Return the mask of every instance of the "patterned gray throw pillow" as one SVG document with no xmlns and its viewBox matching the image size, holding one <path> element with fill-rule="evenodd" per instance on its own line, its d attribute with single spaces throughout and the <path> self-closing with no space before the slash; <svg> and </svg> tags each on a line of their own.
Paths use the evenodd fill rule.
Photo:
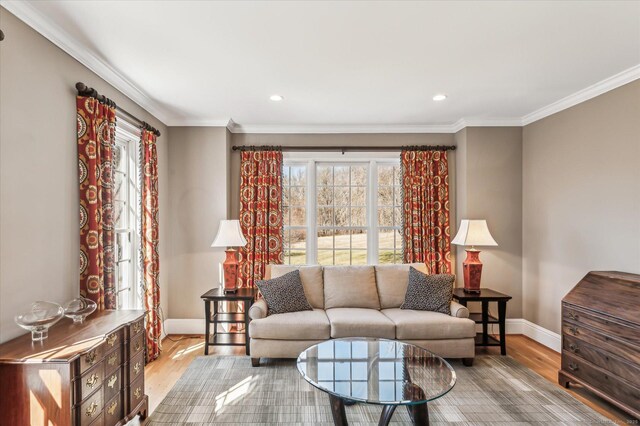
<svg viewBox="0 0 640 426">
<path fill-rule="evenodd" d="M 268 280 L 262 280 L 255 282 L 267 304 L 268 310 L 268 315 L 309 310 L 313 309 L 310 305 L 305 295 L 299 271 L 295 270 L 279 277 Z"/>
<path fill-rule="evenodd" d="M 410 266 L 408 286 L 404 303 L 401 305 L 401 309 L 408 309 L 430 311 L 442 313 L 451 315 L 450 304 L 452 299 L 453 287 L 455 276 L 450 274 L 442 274 L 428 275 L 421 272 Z"/>
</svg>

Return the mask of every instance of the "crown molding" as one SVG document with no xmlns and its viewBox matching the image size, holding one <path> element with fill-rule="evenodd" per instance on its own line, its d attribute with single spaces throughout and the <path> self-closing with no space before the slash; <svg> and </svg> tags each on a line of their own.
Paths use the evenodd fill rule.
<svg viewBox="0 0 640 426">
<path fill-rule="evenodd" d="M 71 36 L 65 30 L 35 8 L 27 1 L 5 0 L 0 5 L 50 41 L 110 84 L 163 123 L 167 122 L 170 115 L 168 111 L 151 98 L 123 75 L 89 50 Z"/>
<path fill-rule="evenodd" d="M 274 134 L 288 133 L 289 134 L 342 134 L 367 133 L 453 133 L 453 125 L 449 124 L 437 125 L 387 124 L 347 124 L 343 125 L 335 124 L 311 124 L 289 125 L 253 124 L 240 124 L 235 123 L 229 130 L 234 133 L 251 133 Z"/>
<path fill-rule="evenodd" d="M 172 119 L 168 120 L 165 124 L 170 127 L 227 127 L 230 131 L 234 128 L 235 124 L 232 119 L 228 119 L 182 119 L 176 120 Z"/>
<path fill-rule="evenodd" d="M 631 82 L 640 79 L 640 64 L 639 64 L 594 84 L 526 115 L 522 117 L 522 126 L 527 125 L 551 115 L 574 106 L 612 90 Z"/>
</svg>

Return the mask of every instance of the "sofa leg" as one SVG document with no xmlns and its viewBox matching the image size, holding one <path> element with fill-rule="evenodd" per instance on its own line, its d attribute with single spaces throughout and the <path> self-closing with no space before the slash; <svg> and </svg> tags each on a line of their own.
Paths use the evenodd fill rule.
<svg viewBox="0 0 640 426">
<path fill-rule="evenodd" d="M 463 358 L 462 361 L 463 365 L 467 367 L 471 367 L 473 365 L 474 359 L 475 358 Z"/>
<path fill-rule="evenodd" d="M 260 365 L 260 358 L 256 358 L 252 357 L 251 360 L 252 367 L 259 367 Z"/>
</svg>

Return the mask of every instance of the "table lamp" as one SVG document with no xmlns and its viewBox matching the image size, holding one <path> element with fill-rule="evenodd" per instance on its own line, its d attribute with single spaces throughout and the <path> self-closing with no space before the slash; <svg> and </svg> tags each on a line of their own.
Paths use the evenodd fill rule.
<svg viewBox="0 0 640 426">
<path fill-rule="evenodd" d="M 212 247 L 228 247 L 225 251 L 226 258 L 223 264 L 224 278 L 224 293 L 237 292 L 238 270 L 239 265 L 236 255 L 237 250 L 232 247 L 244 247 L 247 243 L 240 226 L 239 220 L 221 220 L 218 232 L 211 246 Z"/>
<path fill-rule="evenodd" d="M 498 245 L 490 233 L 487 225 L 486 220 L 462 220 L 458 231 L 455 237 L 452 241 L 452 244 L 472 247 L 466 249 L 467 256 L 463 263 L 464 291 L 470 293 L 480 293 L 480 287 L 482 268 L 482 263 L 479 258 L 480 250 L 475 249 L 475 246 L 496 246 Z"/>
</svg>

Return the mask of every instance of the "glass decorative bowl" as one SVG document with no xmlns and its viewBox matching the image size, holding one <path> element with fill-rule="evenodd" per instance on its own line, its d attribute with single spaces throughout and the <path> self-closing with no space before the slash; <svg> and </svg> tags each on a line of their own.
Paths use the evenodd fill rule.
<svg viewBox="0 0 640 426">
<path fill-rule="evenodd" d="M 32 341 L 42 341 L 48 337 L 48 329 L 62 318 L 64 314 L 63 307 L 56 303 L 45 301 L 38 301 L 33 303 L 24 311 L 18 314 L 14 318 L 16 324 L 25 329 L 31 331 L 32 335 Z"/>
<path fill-rule="evenodd" d="M 96 310 L 97 304 L 93 301 L 89 299 L 81 297 L 78 297 L 66 303 L 64 309 L 64 315 L 69 318 L 73 319 L 73 323 L 83 323 L 84 319 Z"/>
</svg>

